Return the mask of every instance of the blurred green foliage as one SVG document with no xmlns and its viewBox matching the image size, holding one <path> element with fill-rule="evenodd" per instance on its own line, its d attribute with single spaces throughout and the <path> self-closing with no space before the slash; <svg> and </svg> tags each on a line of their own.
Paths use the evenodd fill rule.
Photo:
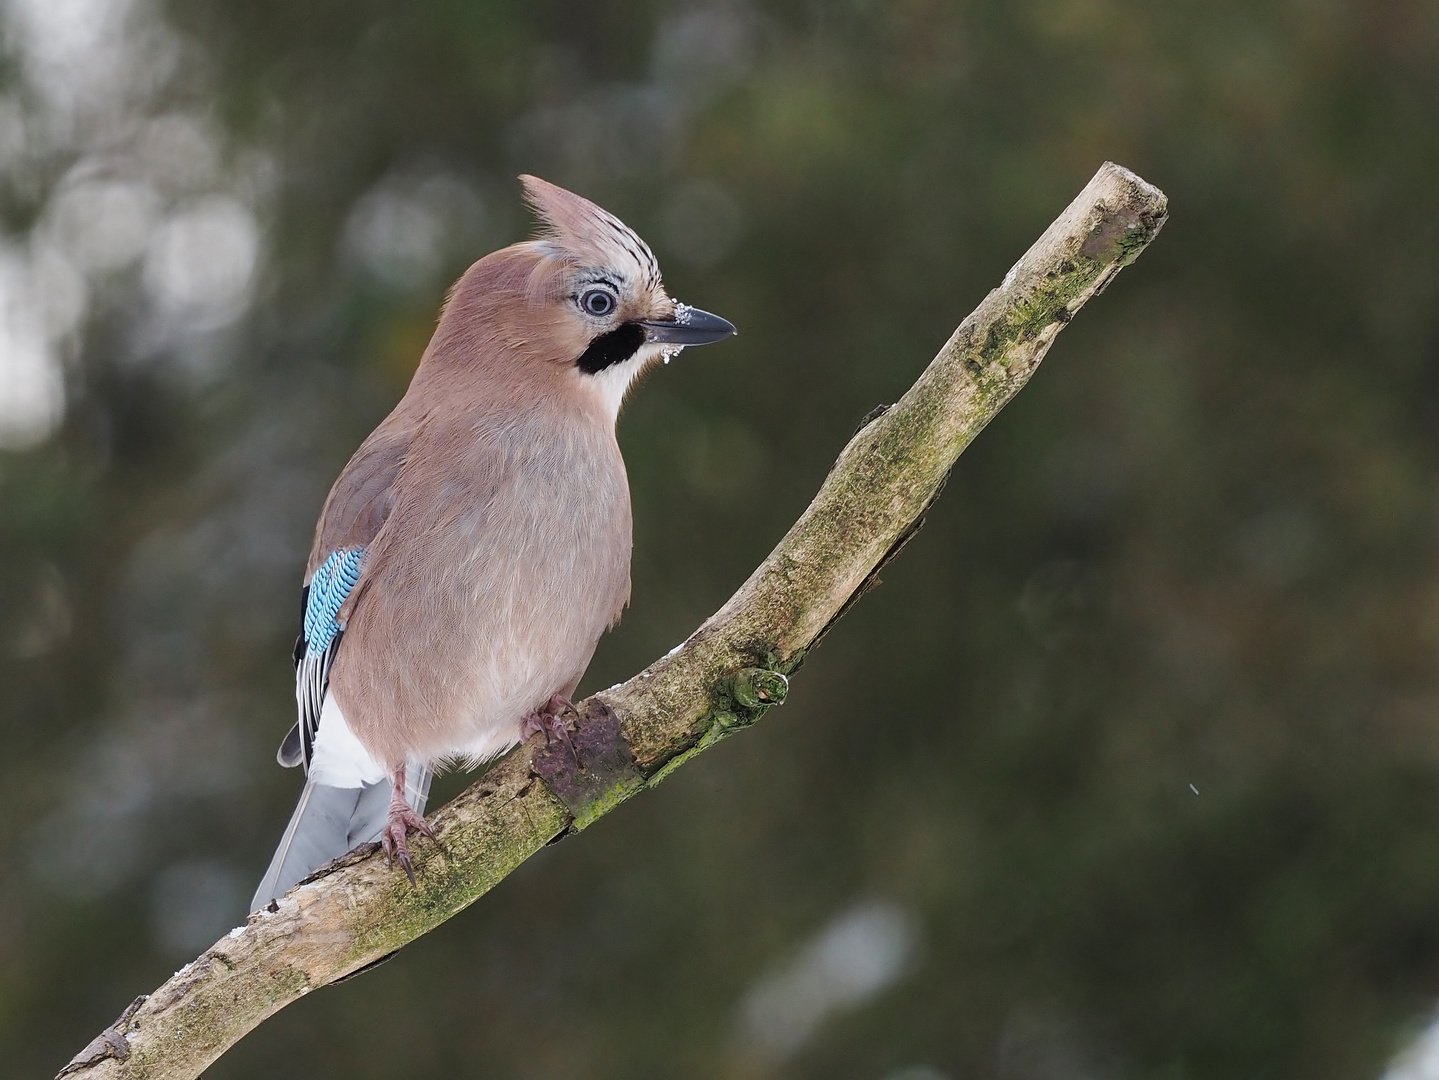
<svg viewBox="0 0 1439 1080">
<path fill-rule="evenodd" d="M 1377 1077 L 1439 998 L 1439 184 L 1439 6 L 1417 0 L 1141 4 L 1128 0 L 614 3 L 334 0 L 9 0 L 0 79 L 0 218 L 13 277 L 9 363 L 24 311 L 44 306 L 48 361 L 64 373 L 64 420 L 0 453 L 0 863 L 0 1072 L 49 1076 L 131 1000 L 236 921 L 290 811 L 299 778 L 272 765 L 293 709 L 288 655 L 309 531 L 331 477 L 404 388 L 448 283 L 471 259 L 527 231 L 514 174 L 529 170 L 597 199 L 652 241 L 674 295 L 732 318 L 741 336 L 660 369 L 635 395 L 620 423 L 637 508 L 634 603 L 586 679 L 593 689 L 627 676 L 683 638 L 727 597 L 801 509 L 861 415 L 902 392 L 954 326 L 1108 157 L 1167 191 L 1173 218 L 1154 248 L 1064 334 L 1036 379 L 965 455 L 923 532 L 807 662 L 784 707 L 580 838 L 546 851 L 476 907 L 364 978 L 300 1001 L 215 1065 L 210 1076 L 1003 1078 Z M 844 996 L 844 955 L 884 959 Z"/>
</svg>

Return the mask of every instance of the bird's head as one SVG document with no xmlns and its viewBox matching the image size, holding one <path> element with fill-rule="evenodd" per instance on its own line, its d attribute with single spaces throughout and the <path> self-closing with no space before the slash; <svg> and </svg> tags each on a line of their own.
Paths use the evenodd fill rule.
<svg viewBox="0 0 1439 1080">
<path fill-rule="evenodd" d="M 736 333 L 733 325 L 718 316 L 675 302 L 664 289 L 657 261 L 647 244 L 618 218 L 588 200 L 534 176 L 520 176 L 527 199 L 544 226 L 541 235 L 528 246 L 541 256 L 539 277 L 544 283 L 537 298 L 554 320 L 553 330 L 565 344 L 557 360 L 573 364 L 581 381 L 593 383 L 618 411 L 620 398 L 636 376 L 651 363 L 686 346 L 715 342 Z"/>
<path fill-rule="evenodd" d="M 630 383 L 650 364 L 685 347 L 718 341 L 736 332 L 728 320 L 674 301 L 664 289 L 656 259 L 646 243 L 618 218 L 588 200 L 538 178 L 521 176 L 526 198 L 542 223 L 539 236 L 494 253 L 474 265 L 455 286 L 433 346 L 451 338 L 445 324 L 453 324 L 456 345 L 472 362 L 504 364 L 508 372 L 488 371 L 489 378 L 528 373 L 578 389 L 614 416 Z"/>
</svg>

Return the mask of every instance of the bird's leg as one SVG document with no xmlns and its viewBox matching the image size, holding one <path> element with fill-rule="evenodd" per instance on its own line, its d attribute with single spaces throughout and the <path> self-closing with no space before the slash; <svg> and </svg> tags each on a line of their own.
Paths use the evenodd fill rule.
<svg viewBox="0 0 1439 1080">
<path fill-rule="evenodd" d="M 545 733 L 547 746 L 557 739 L 567 747 L 578 768 L 579 757 L 565 722 L 561 717 L 568 713 L 577 713 L 574 703 L 562 694 L 554 694 L 544 706 L 525 717 L 521 725 L 521 737 L 523 741 L 539 731 Z"/>
<path fill-rule="evenodd" d="M 398 860 L 412 885 L 416 884 L 407 842 L 408 832 L 413 829 L 438 844 L 435 834 L 425 818 L 411 807 L 405 796 L 405 767 L 401 766 L 394 775 L 392 799 L 388 811 L 388 821 L 381 834 L 380 841 L 390 864 Z"/>
</svg>

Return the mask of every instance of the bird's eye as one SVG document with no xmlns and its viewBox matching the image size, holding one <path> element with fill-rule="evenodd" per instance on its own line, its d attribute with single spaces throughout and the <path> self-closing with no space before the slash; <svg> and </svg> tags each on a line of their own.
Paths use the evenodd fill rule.
<svg viewBox="0 0 1439 1080">
<path fill-rule="evenodd" d="M 616 309 L 616 299 L 610 291 L 602 288 L 591 288 L 583 293 L 579 299 L 582 309 L 591 316 L 602 318 L 608 316 Z"/>
</svg>

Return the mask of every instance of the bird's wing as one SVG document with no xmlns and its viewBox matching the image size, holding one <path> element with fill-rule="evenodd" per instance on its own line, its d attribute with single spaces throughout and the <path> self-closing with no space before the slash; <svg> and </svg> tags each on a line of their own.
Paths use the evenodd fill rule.
<svg viewBox="0 0 1439 1080">
<path fill-rule="evenodd" d="M 361 546 L 334 551 L 303 590 L 304 612 L 302 630 L 296 644 L 296 696 L 299 718 L 276 755 L 281 765 L 288 767 L 303 763 L 308 768 L 328 684 L 330 671 L 343 635 L 343 628 L 337 617 L 340 608 L 358 580 L 365 551 Z"/>
<path fill-rule="evenodd" d="M 413 433 L 383 425 L 359 448 L 335 483 L 325 503 L 317 529 L 302 596 L 302 628 L 294 647 L 298 718 L 277 751 L 277 760 L 285 768 L 303 764 L 308 768 L 332 666 L 344 632 L 338 613 L 360 577 L 367 545 L 382 528 L 394 503 L 393 488 Z"/>
<path fill-rule="evenodd" d="M 529 448 L 545 433 L 480 412 L 474 411 L 430 416 L 416 427 L 385 491 L 383 516 L 371 516 L 376 528 L 364 536 L 366 552 L 360 578 L 339 612 L 341 623 L 348 621 L 372 581 L 383 576 L 386 566 L 414 559 L 417 537 L 433 558 L 439 537 L 463 534 L 475 539 L 477 524 L 487 520 L 490 506 L 502 490 L 514 492 L 522 470 L 521 463 L 534 456 Z"/>
<path fill-rule="evenodd" d="M 393 416 L 368 437 L 341 472 L 327 498 L 318 523 L 306 573 L 307 583 L 335 550 L 367 546 L 384 525 L 394 504 L 396 482 L 417 432 L 417 428 L 396 424 Z"/>
</svg>

